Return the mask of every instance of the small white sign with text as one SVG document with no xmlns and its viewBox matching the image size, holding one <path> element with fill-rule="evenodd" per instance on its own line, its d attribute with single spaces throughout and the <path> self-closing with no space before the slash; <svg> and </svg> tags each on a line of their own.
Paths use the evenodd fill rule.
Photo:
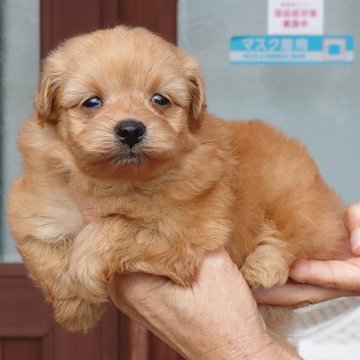
<svg viewBox="0 0 360 360">
<path fill-rule="evenodd" d="M 275 35 L 322 35 L 324 31 L 324 0 L 268 0 L 268 34 Z"/>
</svg>

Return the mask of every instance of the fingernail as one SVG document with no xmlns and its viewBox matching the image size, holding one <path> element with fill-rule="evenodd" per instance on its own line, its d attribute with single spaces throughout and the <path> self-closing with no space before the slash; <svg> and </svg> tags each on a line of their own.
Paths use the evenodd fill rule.
<svg viewBox="0 0 360 360">
<path fill-rule="evenodd" d="M 351 232 L 350 238 L 351 248 L 354 255 L 359 256 L 360 256 L 360 227 L 356 228 Z"/>
</svg>

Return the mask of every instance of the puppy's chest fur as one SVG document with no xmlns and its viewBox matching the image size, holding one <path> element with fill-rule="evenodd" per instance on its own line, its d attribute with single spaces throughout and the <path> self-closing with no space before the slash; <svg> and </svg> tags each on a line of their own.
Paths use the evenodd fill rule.
<svg viewBox="0 0 360 360">
<path fill-rule="evenodd" d="M 233 201 L 233 194 L 226 184 L 222 182 L 218 176 L 206 179 L 209 183 L 205 186 L 204 181 L 200 181 L 196 184 L 195 177 L 191 176 L 187 179 L 174 173 L 168 178 L 148 183 L 128 184 L 121 182 L 105 195 L 103 189 L 112 187 L 100 183 L 96 185 L 96 193 L 84 195 L 84 202 L 91 213 L 101 221 L 105 221 L 109 218 L 117 218 L 133 227 L 137 228 L 136 232 L 131 232 L 132 240 L 140 245 L 151 246 L 151 243 L 163 242 L 177 244 L 186 242 L 188 238 L 194 247 L 199 242 L 203 242 L 204 238 L 209 244 L 210 250 L 218 244 L 224 244 L 232 233 L 231 210 Z M 192 170 L 198 172 L 199 168 Z"/>
</svg>

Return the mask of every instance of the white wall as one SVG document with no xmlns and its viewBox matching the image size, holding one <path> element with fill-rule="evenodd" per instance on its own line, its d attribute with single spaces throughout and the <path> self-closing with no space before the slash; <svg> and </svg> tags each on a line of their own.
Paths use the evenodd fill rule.
<svg viewBox="0 0 360 360">
<path fill-rule="evenodd" d="M 360 140 L 360 105 L 359 94 L 360 72 L 360 51 L 355 44 L 355 62 L 350 65 L 230 65 L 229 60 L 229 44 L 231 36 L 242 35 L 264 35 L 267 31 L 267 0 L 179 0 L 179 13 L 178 30 L 180 46 L 199 60 L 205 77 L 209 110 L 222 117 L 239 119 L 260 118 L 277 125 L 306 144 L 317 162 L 327 182 L 339 192 L 348 204 L 360 198 Z M 325 33 L 333 35 L 349 34 L 354 36 L 356 42 L 360 33 L 359 17 L 360 11 L 360 0 L 325 0 Z"/>
<path fill-rule="evenodd" d="M 3 177 L 2 182 L 5 187 L 1 190 L 5 200 L 12 179 L 19 174 L 21 163 L 16 147 L 16 139 L 19 126 L 32 112 L 32 99 L 38 79 L 39 63 L 39 0 L 2 0 L 3 20 L 3 53 L 0 54 L 1 60 L 3 104 L 2 113 L 3 128 L 2 141 L 2 171 Z M 8 261 L 20 260 L 9 234 L 7 223 L 3 221 L 4 225 L 1 230 L 3 260 Z M 2 206 L 2 215 L 4 220 L 5 204 L 3 201 Z"/>
</svg>

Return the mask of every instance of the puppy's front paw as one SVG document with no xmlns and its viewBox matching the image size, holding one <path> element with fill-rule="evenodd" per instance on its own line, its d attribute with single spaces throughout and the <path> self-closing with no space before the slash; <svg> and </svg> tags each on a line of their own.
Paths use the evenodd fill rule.
<svg viewBox="0 0 360 360">
<path fill-rule="evenodd" d="M 91 303 L 102 303 L 106 301 L 108 296 L 107 289 L 108 280 L 109 280 L 105 270 L 93 259 L 87 258 L 86 261 L 81 261 L 77 263 L 72 264 L 70 271 L 70 275 L 73 281 L 73 283 L 77 291 L 78 296 Z"/>
<path fill-rule="evenodd" d="M 169 260 L 160 262 L 145 262 L 141 261 L 134 263 L 129 267 L 125 270 L 130 272 L 135 271 L 139 271 L 149 273 L 155 275 L 167 277 L 175 283 L 179 285 L 186 286 L 190 286 L 194 279 L 198 268 L 202 258 L 199 254 L 198 258 L 197 256 L 189 257 L 185 259 L 179 258 L 170 258 Z"/>
<path fill-rule="evenodd" d="M 56 321 L 69 330 L 73 332 L 77 332 L 81 331 L 84 332 L 93 327 L 102 315 L 105 309 L 105 303 L 101 303 L 95 304 L 89 303 L 78 297 L 74 297 L 76 298 L 56 300 L 53 301 L 54 311 Z"/>
<path fill-rule="evenodd" d="M 248 283 L 252 288 L 260 287 L 270 288 L 276 286 L 285 284 L 288 278 L 289 270 L 289 266 L 285 260 L 279 253 L 272 254 L 267 257 L 261 252 L 255 251 L 249 255 L 246 259 L 244 264 L 241 269 L 242 274 Z"/>
</svg>

